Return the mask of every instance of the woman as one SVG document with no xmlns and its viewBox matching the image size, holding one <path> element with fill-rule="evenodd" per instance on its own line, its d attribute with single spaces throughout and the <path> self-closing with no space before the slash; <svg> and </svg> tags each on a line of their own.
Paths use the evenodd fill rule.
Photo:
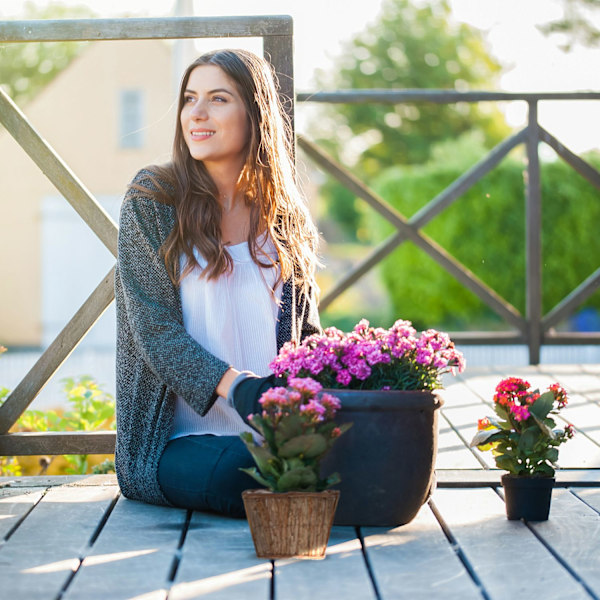
<svg viewBox="0 0 600 600">
<path fill-rule="evenodd" d="M 298 340 L 320 329 L 315 299 L 316 231 L 296 186 L 287 124 L 268 63 L 249 52 L 226 50 L 203 55 L 188 67 L 182 79 L 172 160 L 168 165 L 141 170 L 130 185 L 121 208 L 118 256 L 115 282 L 117 309 L 117 426 L 116 471 L 123 494 L 132 499 L 240 516 L 244 514 L 240 491 L 252 486 L 252 479 L 238 469 L 253 463 L 238 434 L 250 429 L 245 417 L 256 410 L 261 392 L 276 384 L 267 367 L 285 341 Z"/>
</svg>

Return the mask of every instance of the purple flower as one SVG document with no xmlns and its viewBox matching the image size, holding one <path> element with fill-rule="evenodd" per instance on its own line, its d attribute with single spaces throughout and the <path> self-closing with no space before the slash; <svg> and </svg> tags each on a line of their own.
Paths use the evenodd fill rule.
<svg viewBox="0 0 600 600">
<path fill-rule="evenodd" d="M 373 328 L 366 319 L 362 319 L 349 333 L 345 334 L 337 328 L 329 327 L 321 334 L 314 334 L 306 338 L 299 344 L 289 342 L 283 346 L 278 357 L 269 365 L 276 375 L 298 378 L 312 377 L 326 387 L 346 387 L 364 389 L 379 389 L 383 382 L 395 381 L 392 387 L 396 389 L 434 389 L 441 386 L 439 377 L 444 373 L 464 370 L 465 363 L 461 353 L 457 351 L 447 334 L 431 329 L 426 330 L 418 336 L 410 321 L 399 320 L 389 329 Z"/>
</svg>

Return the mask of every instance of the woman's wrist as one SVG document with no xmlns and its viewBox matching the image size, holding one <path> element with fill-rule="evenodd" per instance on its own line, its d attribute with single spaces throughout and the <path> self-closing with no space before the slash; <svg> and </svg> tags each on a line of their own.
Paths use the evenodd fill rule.
<svg viewBox="0 0 600 600">
<path fill-rule="evenodd" d="M 218 395 L 224 398 L 227 398 L 231 387 L 233 383 L 238 377 L 241 373 L 236 368 L 230 367 L 224 374 L 218 384 L 217 383 L 216 391 Z"/>
</svg>

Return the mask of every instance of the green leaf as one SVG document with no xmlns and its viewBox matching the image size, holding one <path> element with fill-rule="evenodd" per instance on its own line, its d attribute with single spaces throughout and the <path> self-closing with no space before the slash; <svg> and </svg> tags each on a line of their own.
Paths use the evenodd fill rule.
<svg viewBox="0 0 600 600">
<path fill-rule="evenodd" d="M 508 471 L 511 473 L 515 474 L 517 470 L 517 463 L 510 456 L 505 455 L 495 457 L 496 466 L 500 469 Z"/>
<path fill-rule="evenodd" d="M 294 469 L 283 474 L 279 479 L 277 483 L 277 491 L 283 492 L 288 491 L 309 491 L 310 489 L 315 487 L 318 480 L 315 470 L 309 467 L 303 467 L 298 469 Z"/>
<path fill-rule="evenodd" d="M 522 434 L 519 440 L 518 447 L 520 451 L 527 455 L 532 453 L 535 445 L 539 438 L 539 429 L 534 426 L 527 428 Z"/>
<path fill-rule="evenodd" d="M 500 418 L 500 419 L 506 423 L 510 422 L 509 421 L 509 416 L 508 412 L 501 404 L 497 403 L 494 405 L 494 409 L 496 413 Z M 503 429 L 505 429 L 504 423 L 499 423 L 499 426 Z"/>
<path fill-rule="evenodd" d="M 541 394 L 535 402 L 529 406 L 530 413 L 536 417 L 536 421 L 545 419 L 548 414 L 553 407 L 554 403 L 554 397 L 553 392 L 549 391 Z"/>
<path fill-rule="evenodd" d="M 543 463 L 535 467 L 535 474 L 538 474 L 542 476 L 549 477 L 553 477 L 555 473 L 555 472 L 554 468 L 546 463 Z"/>
<path fill-rule="evenodd" d="M 315 433 L 297 436 L 289 440 L 280 447 L 279 454 L 282 458 L 287 458 L 297 456 L 302 456 L 308 458 L 314 458 L 323 454 L 327 449 L 327 440 L 320 434 Z"/>
<path fill-rule="evenodd" d="M 255 443 L 252 436 L 249 432 L 243 432 L 240 436 L 251 454 L 258 468 L 263 475 L 264 476 L 271 474 L 278 476 L 281 471 L 281 464 L 278 458 L 275 457 L 267 447 Z"/>
<path fill-rule="evenodd" d="M 255 467 L 250 468 L 240 468 L 239 470 L 246 473 L 256 480 L 260 484 L 266 487 L 272 491 L 276 491 L 276 481 L 270 481 L 263 477 L 259 473 Z"/>
<path fill-rule="evenodd" d="M 276 433 L 275 434 L 275 440 L 280 445 L 286 441 L 303 433 L 303 429 L 302 427 L 303 421 L 299 414 L 294 414 L 283 417 L 278 424 Z"/>
<path fill-rule="evenodd" d="M 556 439 L 556 436 L 552 429 L 542 420 L 535 413 L 531 412 L 534 419 L 539 428 L 544 435 L 552 440 Z"/>
</svg>

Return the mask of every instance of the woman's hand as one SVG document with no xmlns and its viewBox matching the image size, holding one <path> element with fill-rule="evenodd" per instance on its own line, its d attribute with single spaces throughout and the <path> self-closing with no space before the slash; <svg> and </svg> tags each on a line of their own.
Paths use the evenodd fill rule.
<svg viewBox="0 0 600 600">
<path fill-rule="evenodd" d="M 270 375 L 265 377 L 259 377 L 249 372 L 238 373 L 238 376 L 230 386 L 228 391 L 227 398 L 228 402 L 233 405 L 244 421 L 248 424 L 248 416 L 252 414 L 260 411 L 260 406 L 258 401 L 264 392 L 274 387 L 284 386 L 286 382 L 284 378 L 279 378 L 274 375 Z"/>
</svg>

